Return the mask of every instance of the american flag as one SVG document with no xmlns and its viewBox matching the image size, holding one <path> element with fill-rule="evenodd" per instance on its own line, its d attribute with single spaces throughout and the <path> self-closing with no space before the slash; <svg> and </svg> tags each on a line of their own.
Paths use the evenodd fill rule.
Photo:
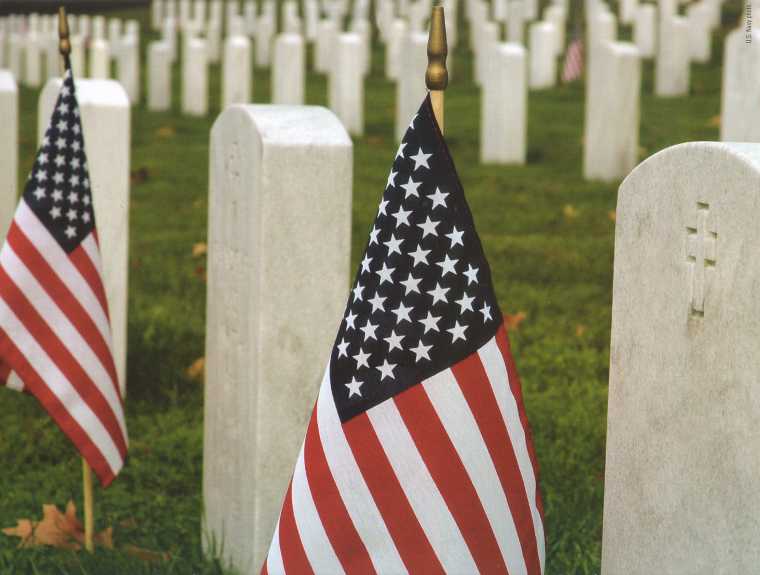
<svg viewBox="0 0 760 575">
<path fill-rule="evenodd" d="M 561 79 L 563 83 L 569 83 L 581 78 L 583 71 L 583 42 L 578 36 L 570 44 L 567 49 L 562 72 Z"/>
<path fill-rule="evenodd" d="M 540 574 L 544 572 L 545 540 L 537 467 L 519 381 L 485 258 L 451 156 L 435 121 L 429 97 L 423 103 L 399 146 L 339 330 L 262 573 L 478 573 Z"/>
<path fill-rule="evenodd" d="M 112 351 L 111 334 L 81 123 L 72 74 L 67 69 L 51 120 L 0 254 L 0 373 L 7 386 L 33 394 L 80 452 L 104 485 L 108 485 L 122 468 L 127 451 L 127 431 Z"/>
</svg>

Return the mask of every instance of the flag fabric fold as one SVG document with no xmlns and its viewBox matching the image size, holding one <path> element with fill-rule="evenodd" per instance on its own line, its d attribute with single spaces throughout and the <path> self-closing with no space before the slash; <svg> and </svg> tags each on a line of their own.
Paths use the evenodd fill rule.
<svg viewBox="0 0 760 575">
<path fill-rule="evenodd" d="M 113 354 L 109 318 L 80 115 L 72 72 L 67 70 L 45 135 L 0 253 L 0 374 L 6 386 L 33 394 L 83 456 L 105 487 L 119 474 L 127 453 L 127 431 Z"/>
<path fill-rule="evenodd" d="M 335 342 L 262 573 L 482 573 L 539 574 L 544 572 L 545 543 L 537 465 L 517 374 L 486 261 L 460 182 L 427 96 L 399 146 Z"/>
</svg>

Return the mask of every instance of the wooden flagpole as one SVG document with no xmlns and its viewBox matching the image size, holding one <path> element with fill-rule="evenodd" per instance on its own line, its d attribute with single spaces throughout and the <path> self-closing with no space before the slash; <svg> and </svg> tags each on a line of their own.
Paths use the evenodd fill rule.
<svg viewBox="0 0 760 575">
<path fill-rule="evenodd" d="M 93 510 L 94 506 L 94 495 L 92 471 L 88 463 L 83 456 L 82 460 L 83 476 L 84 511 L 85 549 L 91 553 L 94 551 L 94 514 Z M 66 12 L 64 6 L 60 6 L 58 13 L 59 35 L 59 51 L 62 57 L 64 72 L 70 70 L 70 54 L 71 48 L 68 24 Z"/>
<path fill-rule="evenodd" d="M 91 554 L 94 550 L 94 494 L 92 472 L 90 467 L 86 460 L 82 457 L 83 471 L 84 509 L 85 548 Z"/>
<path fill-rule="evenodd" d="M 430 92 L 431 102 L 436 120 L 442 133 L 444 129 L 444 92 L 448 83 L 448 73 L 446 68 L 447 46 L 444 12 L 443 4 L 437 3 L 432 9 L 428 42 L 427 48 L 428 62 L 425 79 L 427 87 Z"/>
</svg>

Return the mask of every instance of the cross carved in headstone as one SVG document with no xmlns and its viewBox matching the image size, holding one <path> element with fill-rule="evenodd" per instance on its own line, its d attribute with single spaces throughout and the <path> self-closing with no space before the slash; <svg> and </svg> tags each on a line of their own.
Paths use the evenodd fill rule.
<svg viewBox="0 0 760 575">
<path fill-rule="evenodd" d="M 710 206 L 703 202 L 697 202 L 697 209 L 696 222 L 694 226 L 687 226 L 687 261 L 690 267 L 690 316 L 704 317 L 704 305 L 707 286 L 712 270 L 716 266 L 717 256 L 717 241 L 718 235 L 710 211 Z"/>
</svg>

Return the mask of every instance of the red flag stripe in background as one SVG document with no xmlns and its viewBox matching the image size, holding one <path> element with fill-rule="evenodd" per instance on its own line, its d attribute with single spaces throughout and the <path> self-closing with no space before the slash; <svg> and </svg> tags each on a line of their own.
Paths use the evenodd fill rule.
<svg viewBox="0 0 760 575">
<path fill-rule="evenodd" d="M 563 83 L 568 83 L 576 80 L 581 77 L 583 70 L 583 41 L 579 38 L 575 38 L 570 44 L 567 50 L 562 72 L 561 79 Z"/>
<path fill-rule="evenodd" d="M 527 442 L 529 437 L 520 414 L 521 398 L 513 393 L 499 339 L 505 336 L 502 326 L 497 335 L 465 360 L 341 425 L 331 397 L 328 368 L 309 429 L 269 554 L 266 572 L 303 572 L 288 567 L 291 563 L 305 570 L 304 557 L 314 572 L 372 573 L 365 561 L 369 558 L 376 572 L 498 572 L 540 574 L 544 549 L 542 517 L 539 512 L 536 477 Z M 348 534 L 350 549 L 334 544 L 343 532 Z M 386 567 L 393 561 L 397 571 Z"/>
</svg>

